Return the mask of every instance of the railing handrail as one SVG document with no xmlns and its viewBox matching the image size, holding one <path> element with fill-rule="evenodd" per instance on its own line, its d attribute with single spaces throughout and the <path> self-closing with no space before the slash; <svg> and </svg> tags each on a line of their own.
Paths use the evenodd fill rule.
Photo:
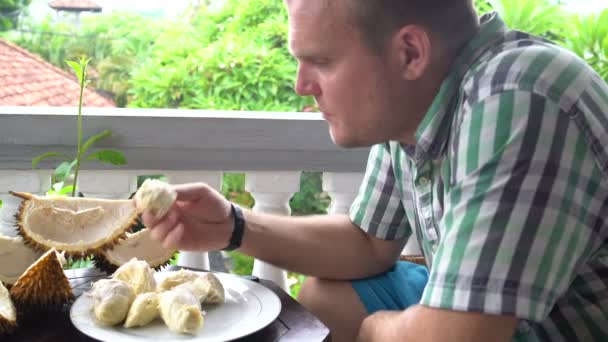
<svg viewBox="0 0 608 342">
<path fill-rule="evenodd" d="M 125 170 L 212 170 L 235 171 L 279 171 L 302 170 L 338 172 L 363 172 L 368 152 L 367 148 L 343 149 L 334 145 L 330 138 L 327 125 L 318 113 L 229 111 L 165 109 L 95 108 L 84 108 L 84 137 L 109 129 L 113 132 L 113 136 L 103 141 L 98 147 L 121 149 L 126 155 L 129 164 L 119 168 Z M 31 159 L 41 153 L 51 151 L 74 153 L 77 108 L 67 107 L 0 107 L 0 170 L 31 170 Z M 101 164 L 88 163 L 83 168 L 104 169 L 108 167 Z M 41 168 L 54 166 L 56 162 L 49 161 L 41 164 Z"/>
</svg>

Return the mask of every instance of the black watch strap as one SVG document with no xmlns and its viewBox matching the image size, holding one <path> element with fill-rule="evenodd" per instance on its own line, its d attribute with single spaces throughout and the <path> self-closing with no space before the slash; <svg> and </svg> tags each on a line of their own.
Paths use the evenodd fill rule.
<svg viewBox="0 0 608 342">
<path fill-rule="evenodd" d="M 245 221 L 244 216 L 242 210 L 237 204 L 231 203 L 231 213 L 233 217 L 234 221 L 233 229 L 228 246 L 221 250 L 227 251 L 231 251 L 240 247 L 243 237 L 245 225 Z"/>
</svg>

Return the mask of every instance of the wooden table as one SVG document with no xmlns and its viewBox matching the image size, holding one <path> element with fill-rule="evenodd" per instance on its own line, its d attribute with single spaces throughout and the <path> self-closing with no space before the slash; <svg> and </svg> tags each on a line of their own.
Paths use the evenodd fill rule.
<svg viewBox="0 0 608 342">
<path fill-rule="evenodd" d="M 253 277 L 253 279 L 273 291 L 280 298 L 282 306 L 281 311 L 277 319 L 265 328 L 249 336 L 236 340 L 241 341 L 263 342 L 270 341 L 293 342 L 310 341 L 327 342 L 331 341 L 328 328 L 290 296 L 273 282 Z M 66 305 L 60 312 L 40 314 L 28 318 L 24 321 L 20 321 L 18 329 L 12 335 L 0 337 L 1 341 L 21 341 L 25 342 L 44 341 L 52 342 L 65 341 L 97 341 L 79 332 L 69 320 L 69 312 L 70 306 Z M 90 269 L 67 270 L 66 273 L 74 290 L 74 295 L 78 296 L 89 289 L 91 282 L 108 276 L 91 267 Z M 179 270 L 174 266 L 170 266 L 165 270 Z"/>
</svg>

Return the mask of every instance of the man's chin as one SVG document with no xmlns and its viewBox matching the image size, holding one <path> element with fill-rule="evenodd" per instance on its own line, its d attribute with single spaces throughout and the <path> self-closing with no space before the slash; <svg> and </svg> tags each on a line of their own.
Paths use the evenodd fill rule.
<svg viewBox="0 0 608 342">
<path fill-rule="evenodd" d="M 367 147 L 372 145 L 372 143 L 366 143 L 362 141 L 356 139 L 352 137 L 338 136 L 334 135 L 330 130 L 330 135 L 333 142 L 336 146 L 343 148 L 352 148 Z"/>
</svg>

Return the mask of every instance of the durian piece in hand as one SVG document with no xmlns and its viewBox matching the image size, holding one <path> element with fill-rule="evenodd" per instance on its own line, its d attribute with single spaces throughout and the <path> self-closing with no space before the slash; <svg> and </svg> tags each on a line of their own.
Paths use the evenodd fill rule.
<svg viewBox="0 0 608 342">
<path fill-rule="evenodd" d="M 209 292 L 204 301 L 204 303 L 213 304 L 219 304 L 224 303 L 225 299 L 225 291 L 223 286 L 217 277 L 211 272 L 208 272 L 200 276 L 204 281 L 209 283 Z"/>
<path fill-rule="evenodd" d="M 63 270 L 63 264 L 65 260 L 62 254 L 57 253 L 55 249 L 50 249 L 25 271 L 11 288 L 10 293 L 17 306 L 27 308 L 56 308 L 74 298 L 70 284 Z"/>
<path fill-rule="evenodd" d="M 51 248 L 64 251 L 69 255 L 80 255 L 111 247 L 133 227 L 137 221 L 138 213 L 132 200 L 114 200 L 74 197 L 56 196 L 39 196 L 29 193 L 11 192 L 11 194 L 23 199 L 17 215 L 17 223 L 20 234 L 28 244 L 41 251 L 45 251 Z"/>
<path fill-rule="evenodd" d="M 4 334 L 10 333 L 16 326 L 16 310 L 14 305 L 10 297 L 9 292 L 3 284 L 4 283 L 0 282 L 0 337 Z"/>
<path fill-rule="evenodd" d="M 138 294 L 133 302 L 128 312 L 124 327 L 129 328 L 140 326 L 144 326 L 150 323 L 160 315 L 159 306 L 159 294 L 155 292 L 149 292 L 145 293 Z"/>
<path fill-rule="evenodd" d="M 199 300 L 191 292 L 184 288 L 174 288 L 174 289 L 160 293 L 160 313 L 163 320 L 169 329 L 174 332 L 188 334 L 195 334 L 199 328 L 203 325 L 203 318 Z"/>
<path fill-rule="evenodd" d="M 137 191 L 135 195 L 135 199 L 138 211 L 148 210 L 152 212 L 154 216 L 158 219 L 162 218 L 169 210 L 177 198 L 177 194 L 170 184 L 164 182 L 156 179 L 146 179 Z"/>
<path fill-rule="evenodd" d="M 132 303 L 135 298 L 134 292 L 131 286 L 121 280 L 113 279 L 101 279 L 93 284 L 91 294 L 95 302 L 93 311 L 97 322 L 103 325 L 112 326 L 120 323 L 124 321 Z"/>
<path fill-rule="evenodd" d="M 150 267 L 146 261 L 140 260 L 134 258 L 117 269 L 112 276 L 112 278 L 124 281 L 133 288 L 135 295 L 138 295 L 142 293 L 155 291 L 156 287 L 156 282 L 154 276 L 154 270 Z"/>
<path fill-rule="evenodd" d="M 25 245 L 23 239 L 19 237 L 8 237 L 0 235 L 0 281 L 8 285 L 13 285 L 28 267 L 34 263 L 42 254 Z"/>
<path fill-rule="evenodd" d="M 170 290 L 179 285 L 185 283 L 192 281 L 198 278 L 199 276 L 197 273 L 183 269 L 181 269 L 177 272 L 172 273 L 165 278 L 161 282 L 158 286 L 157 291 L 161 292 Z"/>
</svg>

